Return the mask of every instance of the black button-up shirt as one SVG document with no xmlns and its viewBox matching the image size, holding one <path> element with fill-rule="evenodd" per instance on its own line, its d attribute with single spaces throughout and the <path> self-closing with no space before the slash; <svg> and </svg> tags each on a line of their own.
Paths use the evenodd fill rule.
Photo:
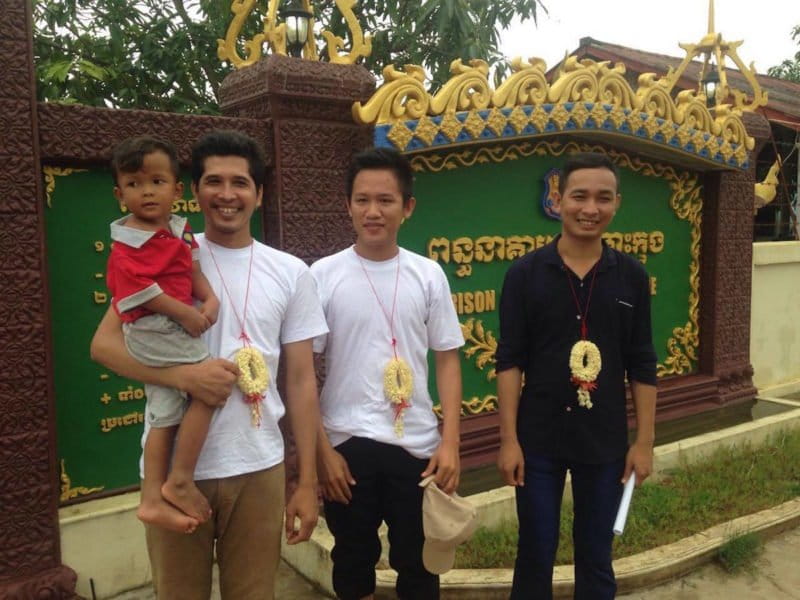
<svg viewBox="0 0 800 600">
<path fill-rule="evenodd" d="M 571 347 L 581 338 L 581 316 L 586 308 L 593 274 L 591 270 L 581 281 L 564 263 L 557 250 L 557 237 L 553 242 L 516 260 L 506 274 L 500 304 L 500 337 L 496 353 L 497 372 L 518 366 L 525 376 L 517 420 L 518 437 L 524 451 L 562 459 L 592 464 L 612 461 L 624 456 L 628 448 L 625 379 L 656 385 L 656 361 L 651 332 L 649 275 L 638 261 L 603 244 L 586 320 L 588 331 L 587 339 L 597 345 L 601 354 L 602 365 L 596 380 L 597 388 L 591 392 L 592 409 L 578 405 L 577 386 L 572 383 L 569 364 Z M 576 306 L 569 280 L 581 306 Z"/>
</svg>

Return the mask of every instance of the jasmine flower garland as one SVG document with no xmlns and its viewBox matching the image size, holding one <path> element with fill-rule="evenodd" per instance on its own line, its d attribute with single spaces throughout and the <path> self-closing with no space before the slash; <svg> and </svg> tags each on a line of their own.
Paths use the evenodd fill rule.
<svg viewBox="0 0 800 600">
<path fill-rule="evenodd" d="M 251 419 L 253 426 L 260 427 L 261 421 L 261 409 L 260 405 L 269 384 L 269 371 L 262 354 L 259 350 L 251 346 L 240 348 L 236 353 L 235 360 L 240 372 L 237 383 L 244 396 L 245 402 L 250 405 Z"/>
<path fill-rule="evenodd" d="M 580 406 L 591 409 L 593 405 L 590 398 L 590 391 L 594 391 L 597 387 L 596 379 L 601 369 L 602 363 L 600 350 L 593 342 L 586 340 L 579 340 L 573 346 L 570 353 L 570 368 L 572 375 L 572 381 L 578 388 L 578 398 Z"/>
<path fill-rule="evenodd" d="M 394 414 L 395 434 L 399 437 L 403 437 L 403 414 L 406 408 L 410 407 L 409 400 L 413 392 L 413 374 L 406 361 L 401 358 L 395 358 L 389 361 L 384 371 L 384 392 L 386 397 L 392 405 L 394 410 Z"/>
</svg>

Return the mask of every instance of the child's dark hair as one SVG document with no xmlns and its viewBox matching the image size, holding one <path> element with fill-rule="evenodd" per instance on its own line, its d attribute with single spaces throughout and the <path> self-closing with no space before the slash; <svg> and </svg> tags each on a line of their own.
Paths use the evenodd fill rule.
<svg viewBox="0 0 800 600">
<path fill-rule="evenodd" d="M 563 194 L 566 188 L 566 183 L 569 176 L 572 172 L 582 169 L 587 169 L 604 168 L 609 170 L 614 174 L 617 188 L 617 192 L 619 192 L 619 172 L 616 166 L 609 157 L 601 153 L 586 152 L 573 154 L 569 156 L 564 164 L 559 181 L 559 193 Z"/>
<path fill-rule="evenodd" d="M 266 179 L 266 159 L 263 151 L 257 142 L 251 137 L 237 131 L 220 129 L 212 131 L 202 136 L 194 145 L 192 149 L 192 182 L 198 186 L 205 170 L 205 160 L 212 156 L 237 156 L 247 160 L 249 173 L 256 185 L 257 190 L 263 187 Z"/>
<path fill-rule="evenodd" d="M 388 148 L 369 148 L 354 156 L 347 174 L 346 189 L 348 203 L 352 195 L 354 180 L 360 171 L 374 169 L 387 169 L 392 171 L 396 176 L 404 204 L 413 196 L 413 173 L 411 165 L 407 158 L 394 149 Z"/>
<path fill-rule="evenodd" d="M 111 165 L 112 175 L 116 185 L 119 173 L 134 173 L 142 168 L 145 156 L 155 152 L 163 152 L 169 158 L 171 170 L 177 182 L 179 178 L 180 171 L 176 149 L 171 143 L 162 139 L 147 135 L 129 137 L 115 147 L 112 154 Z"/>
</svg>

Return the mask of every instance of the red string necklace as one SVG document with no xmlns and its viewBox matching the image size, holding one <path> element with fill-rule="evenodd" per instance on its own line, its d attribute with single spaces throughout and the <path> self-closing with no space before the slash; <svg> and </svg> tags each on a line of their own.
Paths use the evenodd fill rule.
<svg viewBox="0 0 800 600">
<path fill-rule="evenodd" d="M 250 256 L 248 270 L 247 282 L 245 298 L 243 309 L 243 316 L 240 318 L 237 310 L 216 259 L 210 244 L 207 245 L 211 257 L 223 287 L 225 293 L 229 300 L 230 305 L 237 320 L 240 326 L 240 332 L 239 339 L 242 340 L 244 347 L 248 347 L 251 341 L 245 330 L 245 326 L 249 296 L 254 250 L 254 242 L 251 240 L 250 249 Z"/>
<path fill-rule="evenodd" d="M 582 341 L 587 339 L 588 331 L 588 324 L 587 320 L 589 308 L 596 276 L 599 264 L 599 259 L 592 269 L 592 276 L 588 295 L 585 308 L 583 311 L 570 275 L 570 269 L 566 267 L 565 272 L 572 295 L 578 312 L 577 317 L 581 322 L 580 325 L 581 337 Z"/>
<path fill-rule="evenodd" d="M 394 331 L 394 319 L 399 282 L 400 264 L 400 251 L 398 251 L 396 262 L 397 263 L 391 311 L 387 311 L 369 275 L 363 260 L 354 248 L 355 254 L 375 298 L 389 326 L 390 339 L 394 361 L 390 361 L 390 368 L 394 369 L 391 376 L 385 375 L 385 386 L 387 378 L 392 381 L 392 385 L 397 384 L 398 390 L 404 382 L 400 381 L 401 373 L 404 368 L 408 371 L 407 376 L 408 392 L 411 388 L 411 373 L 404 361 L 397 356 L 397 341 Z M 393 408 L 396 433 L 400 436 L 403 430 L 402 417 L 405 410 L 410 407 L 409 399 L 406 394 L 397 392 L 391 393 L 385 389 Z"/>
<path fill-rule="evenodd" d="M 261 410 L 261 402 L 264 398 L 269 382 L 269 370 L 261 352 L 251 344 L 251 340 L 246 331 L 246 321 L 249 298 L 255 242 L 251 240 L 250 253 L 245 298 L 241 318 L 238 312 L 215 256 L 211 244 L 206 244 L 224 291 L 240 329 L 239 338 L 242 342 L 242 348 L 236 354 L 234 359 L 239 369 L 240 373 L 237 383 L 242 392 L 245 403 L 250 406 L 251 420 L 254 427 L 260 427 L 262 419 Z"/>
<path fill-rule="evenodd" d="M 400 254 L 398 249 L 396 264 L 397 262 L 395 281 L 391 311 L 391 314 L 386 310 L 368 273 L 362 259 L 358 253 L 354 250 L 356 256 L 369 285 L 389 326 L 390 334 L 390 338 L 394 359 L 398 358 L 396 350 L 397 341 L 394 333 L 393 322 L 395 312 L 400 270 Z"/>
<path fill-rule="evenodd" d="M 596 275 L 599 268 L 600 260 L 592 267 L 592 276 L 585 307 L 582 309 L 569 269 L 564 269 L 578 314 L 577 318 L 581 321 L 580 326 L 581 341 L 575 342 L 570 351 L 570 357 L 569 361 L 571 374 L 571 381 L 578 389 L 577 395 L 579 405 L 588 409 L 592 408 L 591 392 L 595 391 L 597 387 L 596 379 L 601 369 L 602 361 L 599 349 L 595 344 L 587 339 L 588 333 L 588 313 L 593 292 Z"/>
</svg>

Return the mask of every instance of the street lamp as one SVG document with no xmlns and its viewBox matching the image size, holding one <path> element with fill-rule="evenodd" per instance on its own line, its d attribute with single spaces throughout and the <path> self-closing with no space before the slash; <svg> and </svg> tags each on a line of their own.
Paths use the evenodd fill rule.
<svg viewBox="0 0 800 600">
<path fill-rule="evenodd" d="M 716 95 L 720 82 L 720 78 L 716 68 L 712 63 L 709 72 L 701 82 L 706 98 L 707 106 L 710 108 L 716 106 Z"/>
<path fill-rule="evenodd" d="M 313 15 L 302 7 L 299 0 L 292 0 L 283 10 L 283 15 L 286 26 L 286 33 L 287 49 L 292 57 L 301 57 L 303 48 L 308 40 L 309 30 L 309 25 Z"/>
</svg>

